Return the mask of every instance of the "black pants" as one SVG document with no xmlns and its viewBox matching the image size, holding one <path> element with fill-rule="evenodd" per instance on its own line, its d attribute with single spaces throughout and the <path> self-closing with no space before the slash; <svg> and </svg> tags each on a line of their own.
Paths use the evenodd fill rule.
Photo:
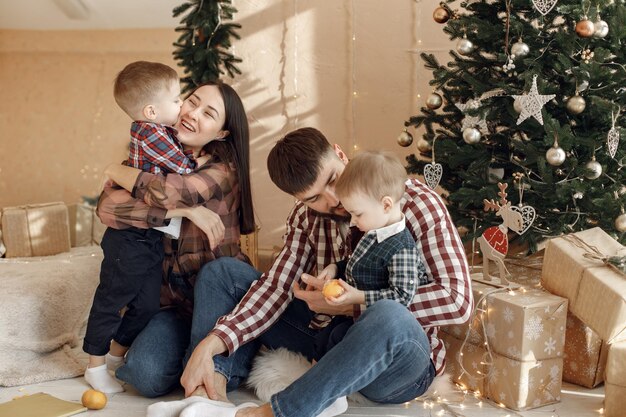
<svg viewBox="0 0 626 417">
<path fill-rule="evenodd" d="M 160 301 L 160 289 L 162 277 L 162 266 L 164 255 L 162 233 L 153 229 L 143 229 L 133 228 L 121 230 L 106 228 L 101 244 L 104 256 L 101 266 L 100 281 L 95 293 L 89 317 L 82 350 L 89 354 L 99 356 L 107 354 L 112 339 L 123 346 L 130 346 L 135 338 L 159 309 Z M 123 307 L 128 307 L 122 318 L 120 313 Z"/>
</svg>

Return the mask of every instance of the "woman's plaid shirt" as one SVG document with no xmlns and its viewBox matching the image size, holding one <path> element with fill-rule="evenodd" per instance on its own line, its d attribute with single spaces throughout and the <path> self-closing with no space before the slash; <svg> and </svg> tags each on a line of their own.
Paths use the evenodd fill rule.
<svg viewBox="0 0 626 417">
<path fill-rule="evenodd" d="M 415 240 L 418 252 L 422 254 L 429 282 L 418 287 L 409 309 L 424 328 L 431 341 L 431 356 L 438 374 L 444 371 L 445 346 L 438 336 L 439 326 L 466 322 L 471 312 L 472 298 L 469 269 L 461 240 L 442 200 L 435 192 L 417 180 L 409 180 L 406 184 L 406 191 L 402 202 L 407 228 Z M 348 257 L 348 246 L 341 237 L 340 228 L 345 226 L 308 208 L 298 201 L 288 217 L 284 239 L 285 244 L 269 272 L 255 282 L 239 304 L 230 314 L 221 318 L 212 333 L 221 338 L 226 345 L 229 353 L 233 353 L 239 346 L 257 337 L 274 323 L 292 300 L 294 285 L 299 285 L 299 277 L 305 272 L 315 275 L 327 265 Z"/>
<path fill-rule="evenodd" d="M 100 196 L 97 212 L 104 225 L 117 229 L 124 229 L 132 226 L 142 228 L 165 226 L 167 209 L 202 205 L 219 215 L 225 227 L 225 237 L 217 250 L 211 251 L 207 235 L 187 219 L 183 218 L 179 240 L 172 240 L 164 236 L 165 259 L 163 264 L 164 278 L 161 294 L 161 306 L 176 306 L 184 316 L 191 317 L 193 301 L 184 295 L 181 290 L 169 284 L 170 273 L 181 275 L 192 287 L 195 282 L 196 274 L 204 264 L 220 256 L 230 256 L 238 258 L 249 263 L 248 258 L 241 252 L 239 244 L 240 228 L 238 211 L 240 204 L 240 193 L 236 171 L 224 164 L 207 162 L 193 173 L 185 176 L 172 173 L 165 176 L 141 172 L 135 184 L 132 195 L 120 187 L 107 185 Z"/>
</svg>

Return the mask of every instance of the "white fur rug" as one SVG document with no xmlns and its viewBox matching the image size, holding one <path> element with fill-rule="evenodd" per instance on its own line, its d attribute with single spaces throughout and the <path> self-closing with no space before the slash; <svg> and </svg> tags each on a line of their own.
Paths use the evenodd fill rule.
<svg viewBox="0 0 626 417">
<path fill-rule="evenodd" d="M 0 386 L 10 386 L 30 384 L 82 375 L 86 365 L 81 339 L 95 289 L 98 284 L 102 252 L 99 246 L 77 247 L 66 253 L 44 257 L 0 259 Z"/>
</svg>

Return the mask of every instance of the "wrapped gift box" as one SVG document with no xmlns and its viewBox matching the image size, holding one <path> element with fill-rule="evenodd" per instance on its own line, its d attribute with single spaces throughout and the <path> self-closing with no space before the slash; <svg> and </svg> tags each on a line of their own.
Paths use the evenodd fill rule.
<svg viewBox="0 0 626 417">
<path fill-rule="evenodd" d="M 596 332 L 602 339 L 608 343 L 626 338 L 626 277 L 615 269 L 592 257 L 595 248 L 605 257 L 626 254 L 624 247 L 599 228 L 595 228 L 550 240 L 546 249 L 541 280 L 543 287 L 552 293 L 568 298 L 570 311 Z"/>
<path fill-rule="evenodd" d="M 568 312 L 566 327 L 566 341 L 564 349 L 563 380 L 572 383 L 589 388 L 593 388 L 604 381 L 604 371 L 606 363 L 608 350 L 608 345 L 602 341 L 599 335 L 572 314 Z"/>
<path fill-rule="evenodd" d="M 460 345 L 465 340 L 462 352 L 464 357 L 467 353 L 467 349 L 479 349 L 479 356 L 485 358 L 483 351 L 488 347 L 491 353 L 489 359 L 481 361 L 486 363 L 493 362 L 485 368 L 487 376 L 484 381 L 473 383 L 479 390 L 482 384 L 487 397 L 512 409 L 519 410 L 537 407 L 558 401 L 561 385 L 566 319 L 568 301 L 563 298 L 538 289 L 519 288 L 515 289 L 504 288 L 474 280 L 472 286 L 476 309 L 473 320 L 465 326 L 442 326 L 443 337 L 453 349 L 460 350 L 450 338 L 457 338 Z"/>
<path fill-rule="evenodd" d="M 72 247 L 78 247 L 92 245 L 99 245 L 106 227 L 101 222 L 95 212 L 95 207 L 87 204 L 70 204 L 68 208 L 71 244 Z"/>
<path fill-rule="evenodd" d="M 446 370 L 451 376 L 452 380 L 468 389 L 481 393 L 485 393 L 485 377 L 487 370 L 485 365 L 486 351 L 482 346 L 477 345 L 467 342 L 463 347 L 463 355 L 460 355 L 461 351 L 462 341 L 447 333 L 441 332 L 440 335 L 446 347 Z"/>
<path fill-rule="evenodd" d="M 626 413 L 624 403 L 624 398 L 626 398 L 626 341 L 621 341 L 610 345 L 609 350 L 606 367 L 605 390 L 604 415 L 607 417 L 623 417 Z"/>
<path fill-rule="evenodd" d="M 488 398 L 513 410 L 524 410 L 542 406 L 560 401 L 563 361 L 562 357 L 548 359 L 537 361 L 522 361 L 514 360 L 502 355 L 497 354 L 493 355 L 494 362 L 491 369 L 488 373 L 486 384 L 486 392 Z"/>
<path fill-rule="evenodd" d="M 2 213 L 2 236 L 6 250 L 6 258 L 56 255 L 70 250 L 70 235 L 67 205 L 61 202 L 52 203 L 3 208 Z"/>
</svg>

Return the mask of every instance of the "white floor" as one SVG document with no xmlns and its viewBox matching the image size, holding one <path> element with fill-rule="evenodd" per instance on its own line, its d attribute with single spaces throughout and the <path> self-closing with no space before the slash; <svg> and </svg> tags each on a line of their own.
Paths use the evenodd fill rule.
<svg viewBox="0 0 626 417">
<path fill-rule="evenodd" d="M 601 415 L 604 392 L 603 386 L 591 390 L 564 383 L 562 391 L 562 402 L 523 412 L 517 412 L 500 408 L 484 400 L 477 399 L 471 394 L 465 396 L 451 384 L 445 375 L 437 379 L 429 391 L 424 397 L 402 405 L 388 406 L 358 404 L 351 400 L 349 410 L 343 415 L 352 417 L 379 416 L 405 416 L 422 417 L 439 416 L 472 417 L 476 416 L 493 417 L 518 416 L 529 417 L 597 417 Z M 110 396 L 107 406 L 103 410 L 82 412 L 79 416 L 110 417 L 136 417 L 145 416 L 145 410 L 148 405 L 156 401 L 181 399 L 182 390 L 158 399 L 147 399 L 140 396 L 130 387 L 126 387 L 128 391 Z M 83 377 L 54 381 L 19 387 L 0 388 L 0 404 L 20 396 L 44 392 L 64 400 L 79 402 L 83 392 L 88 388 Z M 239 390 L 230 394 L 231 400 L 237 404 L 248 401 L 259 402 L 252 392 L 247 390 Z M 1 415 L 0 417 L 15 417 Z"/>
</svg>

